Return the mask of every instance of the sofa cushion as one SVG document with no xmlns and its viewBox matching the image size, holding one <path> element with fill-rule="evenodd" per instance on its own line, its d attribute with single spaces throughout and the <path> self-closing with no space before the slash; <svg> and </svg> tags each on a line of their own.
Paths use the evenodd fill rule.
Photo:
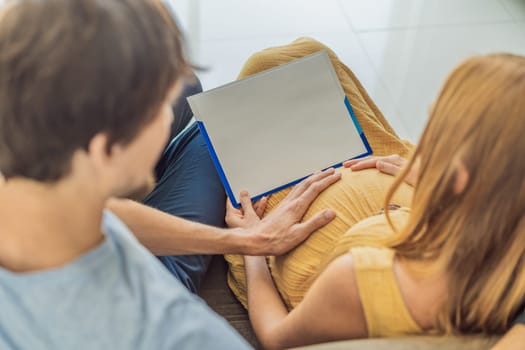
<svg viewBox="0 0 525 350">
<path fill-rule="evenodd" d="M 488 350 L 497 340 L 497 338 L 477 337 L 479 336 L 467 337 L 450 337 L 428 336 L 416 336 L 412 337 L 369 339 L 335 342 L 298 348 L 298 349 L 311 350 L 337 350 L 341 349 L 350 350 L 404 350 L 408 349 L 421 350 L 476 350 Z"/>
</svg>

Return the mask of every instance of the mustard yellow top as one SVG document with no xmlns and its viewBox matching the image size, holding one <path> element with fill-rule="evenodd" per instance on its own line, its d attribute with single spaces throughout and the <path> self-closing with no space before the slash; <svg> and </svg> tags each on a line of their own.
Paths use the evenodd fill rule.
<svg viewBox="0 0 525 350">
<path fill-rule="evenodd" d="M 394 253 L 391 249 L 370 247 L 357 247 L 349 250 L 353 259 L 354 269 L 357 281 L 358 289 L 367 324 L 369 337 L 389 337 L 412 334 L 421 334 L 423 331 L 412 318 L 406 306 L 394 275 L 393 265 L 394 259 Z"/>
</svg>

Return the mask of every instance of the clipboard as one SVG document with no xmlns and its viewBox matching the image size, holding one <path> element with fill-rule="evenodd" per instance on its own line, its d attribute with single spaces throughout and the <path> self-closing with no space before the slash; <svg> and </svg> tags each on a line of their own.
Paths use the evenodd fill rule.
<svg viewBox="0 0 525 350">
<path fill-rule="evenodd" d="M 247 190 L 255 200 L 294 185 L 318 170 L 341 166 L 343 161 L 372 154 L 372 150 L 356 117 L 349 100 L 345 95 L 327 53 L 321 51 L 291 62 L 205 92 L 189 97 L 188 101 L 207 145 L 209 152 L 229 198 L 234 206 L 240 207 L 239 195 L 242 190 Z"/>
</svg>

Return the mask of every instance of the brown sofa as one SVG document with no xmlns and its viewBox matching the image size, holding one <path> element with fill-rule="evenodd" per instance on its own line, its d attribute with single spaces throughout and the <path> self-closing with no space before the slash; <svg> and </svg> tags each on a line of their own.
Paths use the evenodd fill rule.
<svg viewBox="0 0 525 350">
<path fill-rule="evenodd" d="M 490 349 L 491 345 L 497 340 L 496 338 L 476 337 L 443 337 L 415 336 L 414 337 L 353 340 L 304 347 L 304 349 L 315 350 L 337 350 L 342 349 L 355 350 L 359 349 L 368 350 L 387 350 L 409 349 L 432 350 L 444 349 L 451 350 L 481 350 Z M 215 256 L 202 285 L 200 295 L 210 306 L 214 310 L 223 317 L 255 348 L 260 348 L 249 322 L 247 313 L 228 288 L 226 280 L 227 266 L 222 256 Z"/>
</svg>

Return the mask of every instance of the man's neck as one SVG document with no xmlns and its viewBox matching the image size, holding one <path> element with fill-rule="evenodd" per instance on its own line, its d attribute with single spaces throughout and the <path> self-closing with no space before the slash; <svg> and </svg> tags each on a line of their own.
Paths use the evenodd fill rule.
<svg viewBox="0 0 525 350">
<path fill-rule="evenodd" d="M 67 182 L 56 184 L 43 184 L 28 180 L 12 179 L 0 186 L 0 267 L 16 272 L 37 271 L 62 266 L 97 246 L 103 241 L 103 235 L 100 228 L 105 198 L 92 188 L 83 184 Z"/>
</svg>

